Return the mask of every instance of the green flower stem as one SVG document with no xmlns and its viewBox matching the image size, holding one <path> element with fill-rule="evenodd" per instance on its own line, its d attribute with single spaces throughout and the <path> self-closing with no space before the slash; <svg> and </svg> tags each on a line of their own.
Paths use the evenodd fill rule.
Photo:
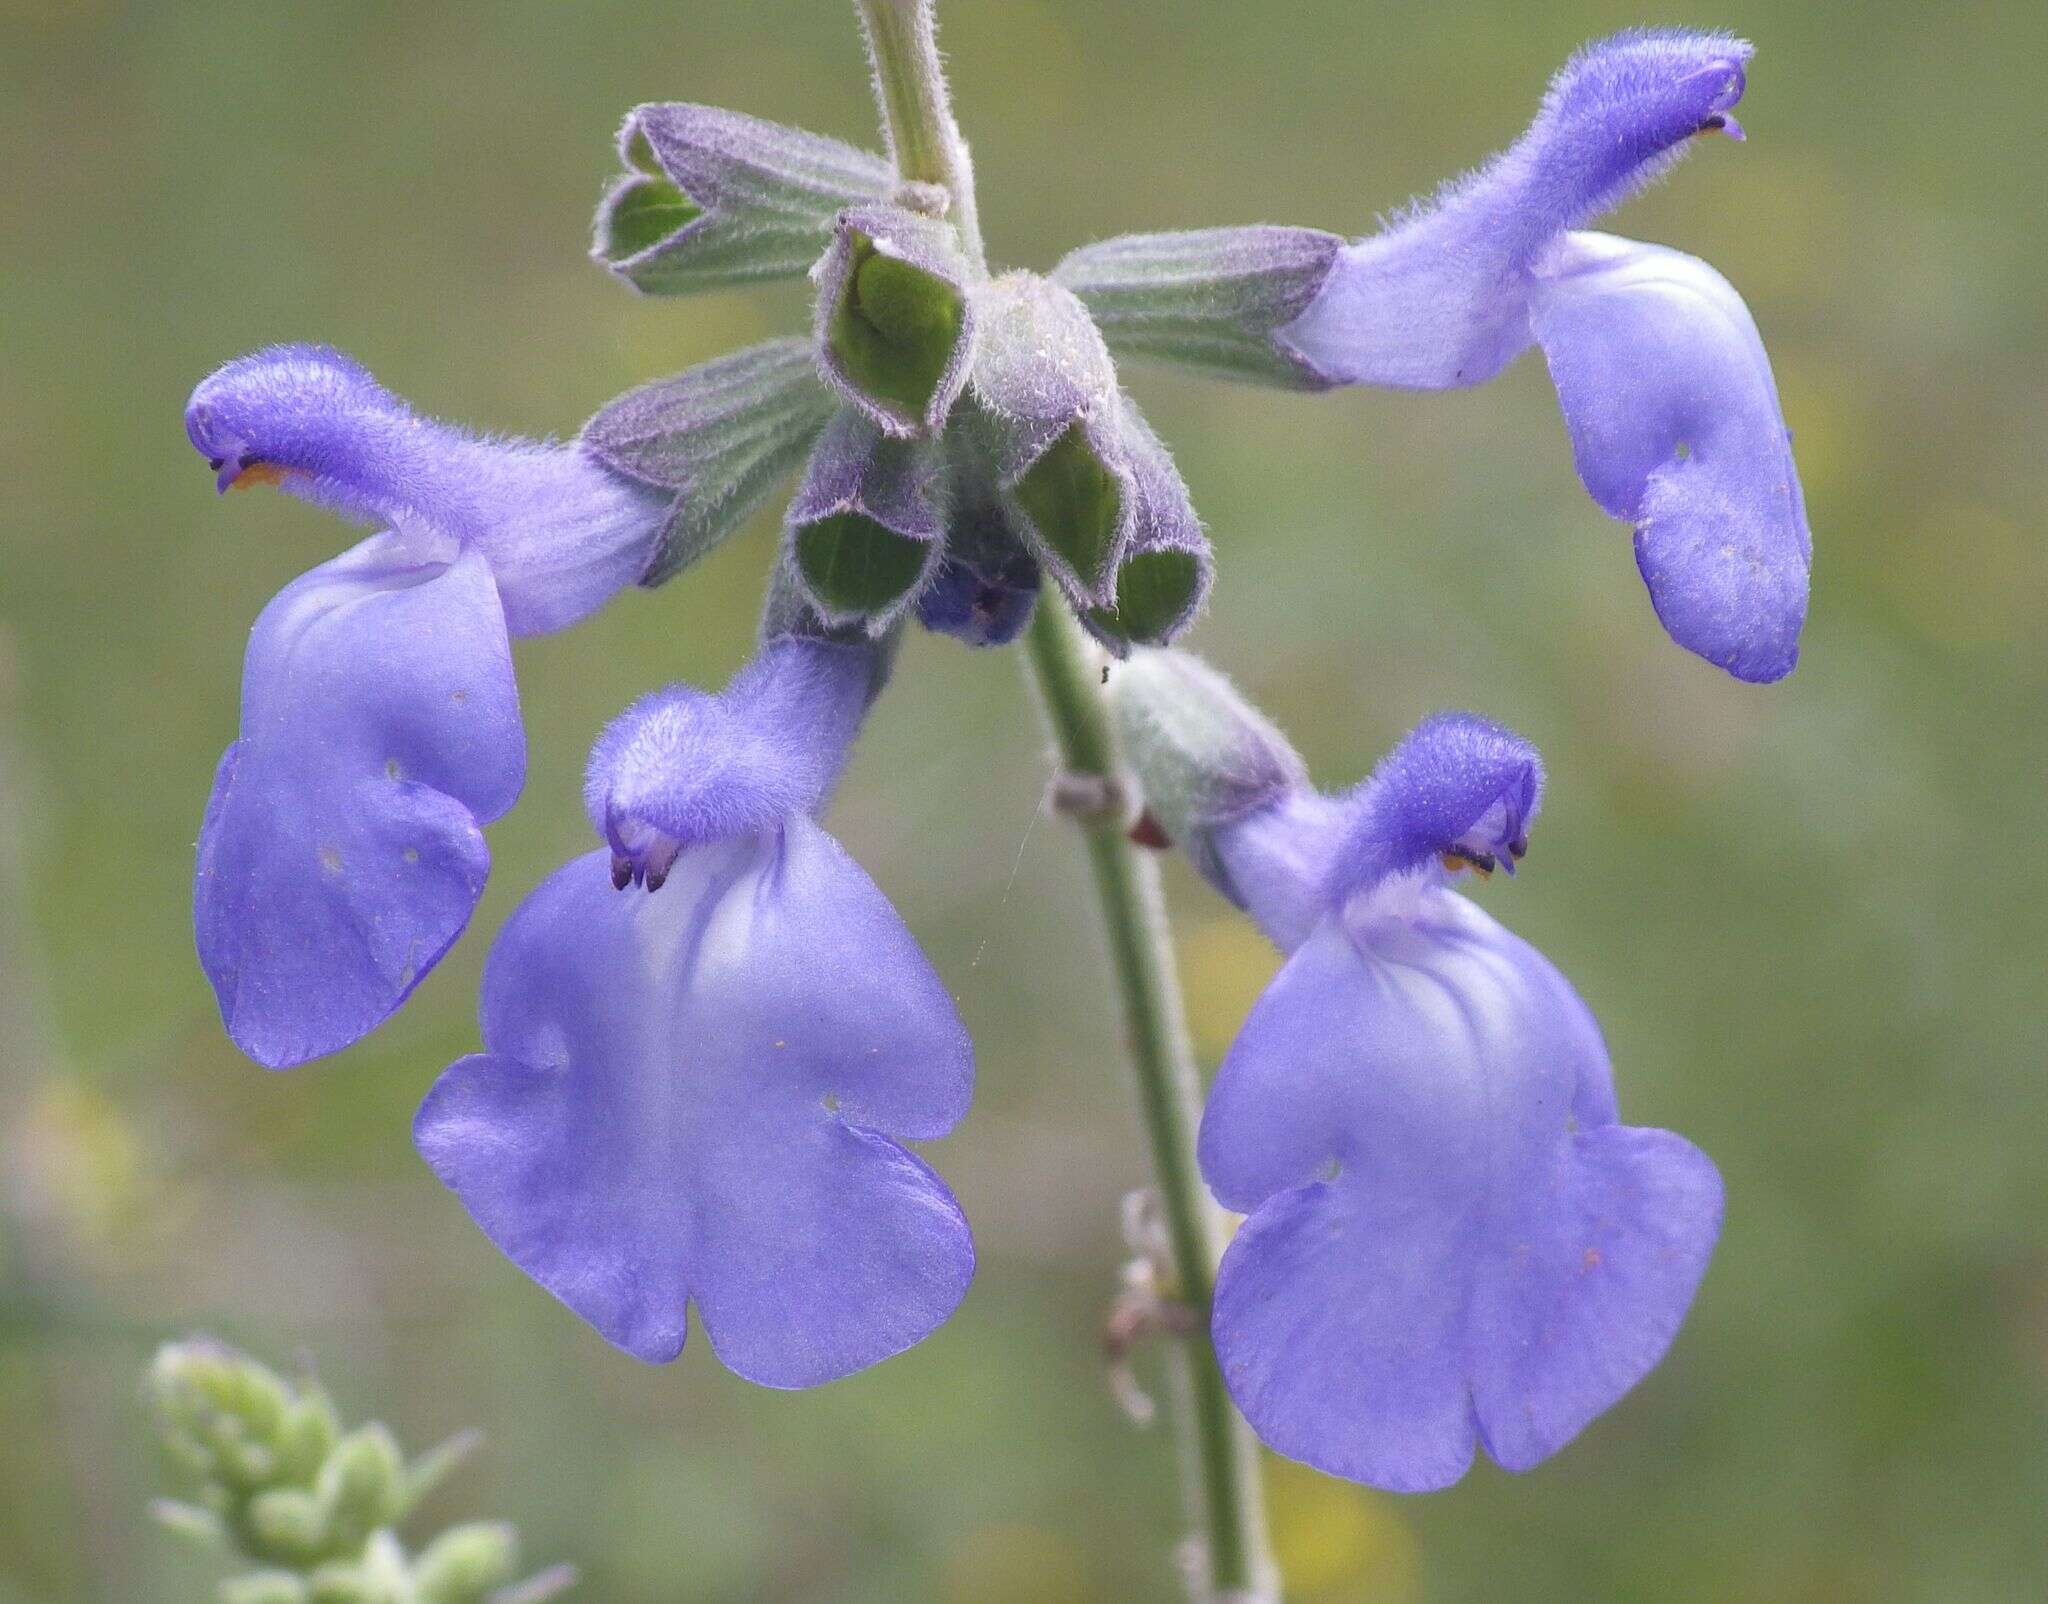
<svg viewBox="0 0 2048 1604">
<path fill-rule="evenodd" d="M 1123 779 L 1092 650 L 1071 613 L 1048 586 L 1028 632 L 1028 656 L 1067 777 L 1098 787 L 1105 804 L 1080 818 L 1103 915 L 1172 1261 L 1172 1295 L 1192 1312 L 1191 1329 L 1179 1342 L 1177 1401 L 1190 1515 L 1201 1543 L 1189 1573 L 1199 1599 L 1247 1604 L 1277 1597 L 1277 1572 L 1268 1549 L 1256 1443 L 1228 1398 L 1208 1335 L 1208 1315 L 1222 1238 L 1220 1217 L 1200 1178 L 1194 1147 L 1202 1094 L 1186 1027 L 1156 863 L 1128 840 L 1122 806 Z M 857 0 L 874 66 L 877 96 L 903 178 L 944 185 L 964 247 L 978 266 L 986 261 L 977 226 L 971 166 L 955 123 L 936 45 L 932 0 Z"/>
<path fill-rule="evenodd" d="M 1203 1096 L 1187 1030 L 1156 861 L 1128 839 L 1123 808 L 1114 807 L 1081 821 L 1104 921 L 1174 1272 L 1172 1295 L 1194 1312 L 1193 1328 L 1181 1338 L 1185 1379 L 1179 1389 L 1190 1511 L 1203 1538 L 1204 1598 L 1265 1599 L 1277 1573 L 1268 1552 L 1256 1443 L 1228 1398 L 1208 1335 L 1208 1316 L 1222 1238 L 1221 1219 L 1199 1175 L 1194 1148 Z M 1027 636 L 1031 664 L 1066 773 L 1101 780 L 1113 800 L 1120 792 L 1120 776 L 1093 651 L 1056 593 L 1042 596 Z"/>
<path fill-rule="evenodd" d="M 899 173 L 904 179 L 943 186 L 950 199 L 949 216 L 975 269 L 986 270 L 985 250 L 979 230 L 972 169 L 967 147 L 953 118 L 936 45 L 933 0 L 856 0 L 867 37 L 878 102 Z"/>
</svg>

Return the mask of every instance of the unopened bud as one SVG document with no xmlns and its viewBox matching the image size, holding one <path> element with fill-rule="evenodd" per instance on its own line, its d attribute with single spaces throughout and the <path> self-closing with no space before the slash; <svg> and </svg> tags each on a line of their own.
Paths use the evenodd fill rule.
<svg viewBox="0 0 2048 1604">
<path fill-rule="evenodd" d="M 511 1580 L 519 1562 L 517 1532 L 507 1524 L 478 1522 L 451 1528 L 427 1547 L 415 1562 L 413 1577 L 421 1604 L 482 1604 L 490 1592 Z"/>
<path fill-rule="evenodd" d="M 296 1575 L 282 1571 L 261 1571 L 224 1581 L 219 1588 L 220 1604 L 310 1604 L 310 1596 L 306 1582 Z"/>
<path fill-rule="evenodd" d="M 326 1555 L 342 1551 L 347 1545 L 333 1539 L 327 1514 L 320 1500 L 303 1487 L 275 1487 L 256 1494 L 248 1503 L 240 1525 L 246 1548 L 252 1555 L 281 1564 L 304 1565 Z"/>
<path fill-rule="evenodd" d="M 315 1484 L 315 1493 L 324 1520 L 325 1534 L 334 1552 L 348 1552 L 363 1543 L 372 1531 L 400 1519 L 408 1503 L 408 1480 L 402 1454 L 387 1428 L 376 1422 L 351 1431 L 335 1448 L 322 1467 Z"/>
<path fill-rule="evenodd" d="M 1216 878 L 1211 846 L 1215 831 L 1279 800 L 1308 784 L 1304 764 L 1279 729 L 1238 692 L 1227 678 L 1192 654 L 1176 650 L 1139 649 L 1111 676 L 1110 701 L 1127 763 L 1138 778 L 1146 810 L 1204 873 Z"/>
<path fill-rule="evenodd" d="M 950 436 L 955 464 L 948 503 L 944 558 L 918 600 L 918 618 L 929 629 L 954 636 L 973 646 L 1001 645 L 1017 637 L 1031 617 L 1040 587 L 1040 570 L 994 482 L 963 441 L 969 431 L 956 431 Z"/>
</svg>

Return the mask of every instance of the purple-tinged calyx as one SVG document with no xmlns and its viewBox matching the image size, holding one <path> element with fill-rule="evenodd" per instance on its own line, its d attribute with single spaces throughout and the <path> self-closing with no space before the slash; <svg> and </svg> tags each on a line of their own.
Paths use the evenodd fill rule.
<svg viewBox="0 0 2048 1604">
<path fill-rule="evenodd" d="M 628 115 L 617 140 L 624 173 L 598 207 L 592 257 L 646 294 L 675 294 L 806 272 L 819 255 L 841 208 L 888 197 L 897 181 L 888 161 L 840 142 L 719 108 L 673 103 L 642 105 Z"/>
<path fill-rule="evenodd" d="M 604 465 L 670 499 L 670 511 L 653 558 L 638 582 L 657 587 L 713 550 L 735 531 L 803 460 L 838 405 L 819 377 L 810 341 L 790 338 L 765 342 L 627 392 L 606 406 L 583 427 L 580 444 Z"/>
<path fill-rule="evenodd" d="M 580 446 L 479 438 L 413 411 L 353 360 L 327 346 L 273 346 L 228 363 L 197 386 L 186 409 L 186 428 L 194 448 L 217 470 L 219 488 L 267 482 L 363 522 L 384 524 L 419 553 L 446 559 L 458 549 L 475 549 L 491 568 L 512 634 L 548 633 L 580 620 L 643 575 L 658 549 L 667 510 L 663 497 L 608 468 Z"/>
<path fill-rule="evenodd" d="M 1666 631 L 1680 644 L 1745 682 L 1773 682 L 1795 667 L 1807 602 L 1812 539 L 1770 362 L 1742 299 L 1711 266 L 1672 250 L 1577 230 L 1668 170 L 1702 133 L 1743 134 L 1731 111 L 1744 93 L 1751 45 L 1722 35 L 1652 30 L 1620 35 L 1584 48 L 1558 75 L 1528 132 L 1506 152 L 1337 256 L 1325 283 L 1296 319 L 1274 333 L 1281 345 L 1335 383 L 1437 389 L 1484 383 L 1533 343 L 1541 346 L 1554 379 L 1581 480 L 1606 513 L 1635 525 L 1638 566 Z"/>
<path fill-rule="evenodd" d="M 1185 631 L 1201 612 L 1214 580 L 1214 556 L 1186 486 L 1167 448 L 1128 396 L 1123 396 L 1118 415 L 1121 450 L 1131 470 L 1131 529 L 1118 556 L 1110 605 L 1086 608 L 1078 615 L 1086 630 L 1115 657 L 1126 657 L 1135 645 L 1166 645 Z"/>
<path fill-rule="evenodd" d="M 821 372 L 829 385 L 887 434 L 908 438 L 935 434 L 944 425 L 965 384 L 975 348 L 978 319 L 973 292 L 977 277 L 950 223 L 893 204 L 850 207 L 838 216 L 830 246 L 813 271 L 817 289 L 814 330 Z"/>
<path fill-rule="evenodd" d="M 987 465 L 1012 523 L 1037 562 L 1054 578 L 1078 611 L 1115 607 L 1118 570 L 1137 524 L 1139 495 L 1114 364 L 1086 309 L 1072 291 L 1038 275 L 1016 271 L 981 286 L 976 297 L 982 328 L 969 388 L 970 408 L 961 430 Z"/>
<path fill-rule="evenodd" d="M 1309 390 L 1327 389 L 1333 381 L 1274 335 L 1301 315 L 1327 280 L 1343 239 L 1320 230 L 1266 225 L 1121 236 L 1071 251 L 1053 270 L 1053 278 L 1078 294 L 1115 353 L 1171 360 L 1223 378 Z"/>
<path fill-rule="evenodd" d="M 943 443 L 933 439 L 905 440 L 888 435 L 857 409 L 844 408 L 819 438 L 785 520 L 786 560 L 826 624 L 858 624 L 879 636 L 909 607 L 930 578 L 942 554 L 947 520 L 946 464 Z"/>
<path fill-rule="evenodd" d="M 585 803 L 592 825 L 611 847 L 613 885 L 659 891 L 682 853 L 694 846 L 760 835 L 790 818 L 820 813 L 846 757 L 874 689 L 878 647 L 788 636 L 769 642 L 720 694 L 678 684 L 642 697 L 607 727 L 594 746 L 586 774 Z"/>
</svg>

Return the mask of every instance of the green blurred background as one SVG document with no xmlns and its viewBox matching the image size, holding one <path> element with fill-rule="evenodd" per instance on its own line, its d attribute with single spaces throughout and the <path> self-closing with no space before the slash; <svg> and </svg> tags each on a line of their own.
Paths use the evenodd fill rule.
<svg viewBox="0 0 2048 1604">
<path fill-rule="evenodd" d="M 189 386 L 225 357 L 285 337 L 334 341 L 429 411 L 487 427 L 567 434 L 614 392 L 802 321 L 801 287 L 664 302 L 634 299 L 582 256 L 620 114 L 646 98 L 704 99 L 867 142 L 873 123 L 850 8 L 825 0 L 269 4 L 6 0 L 0 19 L 0 1204 L 0 1602 L 201 1599 L 213 1573 L 143 1521 L 156 1474 L 134 1378 L 157 1339 L 205 1326 L 285 1362 L 304 1353 L 352 1413 L 384 1415 L 415 1445 L 474 1424 L 490 1444 L 435 1508 L 520 1519 L 535 1561 L 577 1561 L 589 1600 L 1168 1601 L 1177 1504 L 1171 1441 L 1127 1426 L 1104 1389 L 1097 1335 L 1119 1262 L 1117 1199 L 1145 1174 L 1074 843 L 1039 814 L 1042 742 L 1015 660 L 916 638 L 857 755 L 832 826 L 896 901 L 946 976 L 981 1047 L 976 1109 L 934 1154 L 976 1221 L 983 1267 L 960 1316 L 910 1355 L 807 1395 L 752 1390 L 693 1347 L 667 1371 L 619 1357 L 495 1254 L 411 1151 L 409 1114 L 439 1066 L 473 1047 L 475 982 L 489 935 L 550 866 L 586 845 L 577 777 L 599 722 L 663 678 L 718 682 L 748 648 L 771 517 L 683 581 L 518 652 L 533 763 L 473 933 L 397 1020 L 341 1059 L 286 1076 L 252 1069 L 224 1041 L 187 930 L 191 846 L 216 755 L 233 732 L 244 631 L 275 588 L 355 537 L 324 514 L 274 495 L 217 500 L 178 423 Z M 1403 1501 L 1269 1466 L 1279 1548 L 1302 1600 L 2012 1600 L 2048 1597 L 2048 1080 L 2043 1059 L 2048 527 L 2048 209 L 2037 156 L 2048 12 L 2037 0 L 1640 9 L 1624 0 L 1393 6 L 1356 0 L 949 0 L 944 23 L 996 258 L 1042 268 L 1073 243 L 1127 229 L 1272 219 L 1351 231 L 1513 137 L 1553 68 L 1580 40 L 1641 21 L 1725 25 L 1758 41 L 1741 147 L 1713 141 L 1612 226 L 1706 255 L 1745 293 L 1773 351 L 1817 537 L 1814 604 L 1800 671 L 1775 689 L 1738 686 L 1663 639 L 1627 550 L 1577 485 L 1540 362 L 1463 395 L 1277 395 L 1148 370 L 1129 374 L 1213 526 L 1222 578 L 1195 642 L 1289 726 L 1325 782 L 1348 782 L 1425 710 L 1480 708 L 1538 741 L 1553 781 L 1530 873 L 1481 897 L 1559 961 L 1604 1020 L 1629 1118 L 1682 1130 L 1718 1159 L 1729 1187 L 1727 1232 L 1690 1322 L 1661 1370 L 1548 1466 Z M 1178 867 L 1171 883 L 1202 1053 L 1213 1064 L 1274 960 Z"/>
</svg>

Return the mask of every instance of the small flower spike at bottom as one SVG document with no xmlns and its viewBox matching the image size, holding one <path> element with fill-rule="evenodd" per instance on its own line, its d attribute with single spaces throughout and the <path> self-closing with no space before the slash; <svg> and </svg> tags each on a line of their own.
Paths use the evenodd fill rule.
<svg viewBox="0 0 2048 1604">
<path fill-rule="evenodd" d="M 1719 1234 L 1723 1189 L 1713 1164 L 1679 1136 L 1619 1123 L 1608 1055 L 1594 1018 L 1555 966 L 1453 888 L 1463 876 L 1512 870 L 1526 851 L 1543 779 L 1536 751 L 1512 733 L 1467 713 L 1434 716 L 1406 737 L 1359 790 L 1340 798 L 1316 797 L 1287 756 L 1250 757 L 1278 733 L 1242 704 L 1180 722 L 1243 777 L 1268 776 L 1263 799 L 1239 783 L 1209 789 L 1228 806 L 1205 810 L 1144 702 L 1160 692 L 1236 698 L 1221 676 L 1178 669 L 1151 652 L 1137 658 L 1118 697 L 1141 777 L 1157 769 L 1183 803 L 1180 826 L 1200 841 L 1194 860 L 1290 954 L 1223 1060 L 1200 1127 L 1199 1163 L 1218 1201 L 1248 1216 L 1220 1265 L 1211 1330 L 1228 1389 L 1260 1437 L 1276 1451 L 1336 1475 L 1397 1492 L 1439 1489 L 1460 1480 L 1480 1444 L 1504 1468 L 1526 1470 L 1556 1452 L 1657 1364 L 1681 1326 Z"/>
<path fill-rule="evenodd" d="M 269 483 L 384 529 L 285 587 L 257 619 L 246 652 L 239 737 L 222 757 L 201 829 L 194 894 L 196 942 L 231 1038 L 255 1061 L 279 1069 L 348 1047 L 396 1010 L 463 930 L 481 894 L 490 860 L 479 828 L 509 810 L 524 783 L 525 747 L 508 637 L 557 630 L 591 613 L 647 569 L 666 521 L 666 499 L 610 470 L 580 447 L 479 440 L 416 414 L 349 358 L 322 346 L 280 346 L 234 361 L 201 383 L 188 404 L 187 431 L 222 488 Z"/>
<path fill-rule="evenodd" d="M 773 639 L 721 696 L 676 687 L 638 702 L 596 744 L 589 773 L 587 807 L 606 845 L 558 870 L 513 914 L 487 964 L 480 1012 L 486 1051 L 453 1064 L 430 1092 L 414 1124 L 420 1152 L 507 1256 L 623 1351 L 657 1363 L 679 1354 L 692 1301 L 715 1354 L 741 1377 L 776 1388 L 807 1387 L 863 1369 L 918 1342 L 951 1315 L 971 1280 L 975 1258 L 965 1218 L 939 1176 L 898 1142 L 943 1137 L 966 1111 L 972 1084 L 971 1046 L 946 989 L 885 897 L 815 820 L 866 708 L 883 644 L 785 636 Z"/>
</svg>

